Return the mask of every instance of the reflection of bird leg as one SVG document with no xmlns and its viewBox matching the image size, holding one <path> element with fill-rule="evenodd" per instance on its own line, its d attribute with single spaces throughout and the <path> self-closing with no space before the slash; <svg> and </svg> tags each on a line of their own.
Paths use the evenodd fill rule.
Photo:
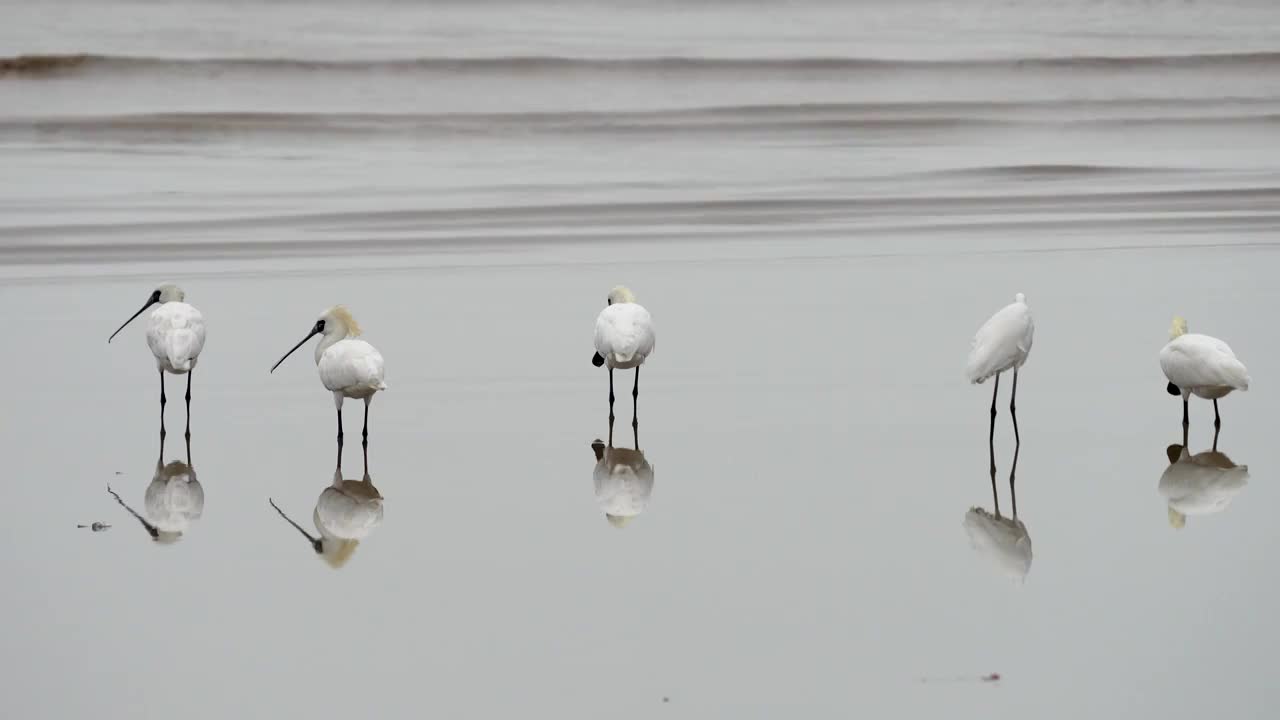
<svg viewBox="0 0 1280 720">
<path fill-rule="evenodd" d="M 1018 374 L 1017 368 L 1014 368 L 1013 381 L 1010 405 L 1010 409 L 1015 435 L 1015 452 L 1011 468 L 1009 480 L 1011 495 L 1012 510 L 1013 518 L 1017 520 L 1017 511 L 1015 481 L 1016 466 L 1020 449 L 1020 438 L 1016 415 L 1016 393 Z"/>
<path fill-rule="evenodd" d="M 190 418 L 191 388 L 193 369 L 188 371 L 187 375 L 188 375 L 185 395 L 186 413 L 186 420 L 185 435 L 189 442 L 190 434 Z"/>
<path fill-rule="evenodd" d="M 164 371 L 161 369 L 159 372 L 161 391 L 160 397 L 161 419 L 161 433 L 162 441 L 166 433 L 164 420 L 165 408 L 167 401 L 165 393 Z"/>
<path fill-rule="evenodd" d="M 637 452 L 640 450 L 638 440 L 638 423 L 633 417 L 633 444 L 634 448 Z"/>
<path fill-rule="evenodd" d="M 1215 428 L 1215 435 L 1219 429 L 1220 431 L 1221 423 L 1218 406 L 1218 400 L 1214 398 L 1213 402 L 1215 414 L 1214 426 Z"/>
<path fill-rule="evenodd" d="M 365 398 L 364 417 L 364 422 L 362 432 L 362 445 L 363 453 L 364 473 L 367 477 L 368 471 L 368 458 L 367 454 L 368 446 L 368 414 L 371 397 Z"/>
<path fill-rule="evenodd" d="M 188 431 L 185 436 L 185 443 L 187 459 L 187 464 L 190 468 L 192 466 L 191 447 L 191 436 Z"/>
<path fill-rule="evenodd" d="M 608 440 L 608 447 L 611 448 L 613 447 L 613 440 L 614 418 L 612 412 L 609 417 Z"/>
<path fill-rule="evenodd" d="M 996 403 L 998 391 L 999 374 L 997 374 L 994 381 L 992 404 L 990 410 L 989 448 L 990 472 L 993 494 L 993 500 L 995 507 L 995 513 L 998 518 L 1000 515 L 998 497 L 998 493 L 996 485 L 996 467 L 994 459 L 994 425 L 997 414 L 996 407 Z"/>
<path fill-rule="evenodd" d="M 614 385 L 613 368 L 609 367 L 609 418 L 611 427 L 614 420 L 614 406 L 615 400 Z M 609 445 L 613 445 L 611 441 Z"/>
<path fill-rule="evenodd" d="M 1183 416 L 1182 420 L 1183 436 L 1183 447 L 1188 447 L 1189 422 L 1188 405 L 1188 397 L 1183 397 Z"/>
<path fill-rule="evenodd" d="M 313 536 L 285 514 L 275 503 L 273 499 L 269 498 L 269 502 L 282 518 L 283 518 L 305 537 L 309 540 L 315 552 L 319 553 L 323 551 L 322 542 L 320 538 Z"/>
<path fill-rule="evenodd" d="M 1220 430 L 1220 423 L 1215 422 L 1215 432 L 1213 440 L 1212 451 L 1217 453 L 1217 447 Z M 1216 400 L 1215 402 L 1215 410 L 1216 408 Z"/>
<path fill-rule="evenodd" d="M 108 484 L 107 490 L 123 508 L 127 510 L 133 517 L 139 521 L 153 539 L 158 537 L 159 531 L 157 527 L 153 525 L 126 504 L 118 494 Z"/>
</svg>

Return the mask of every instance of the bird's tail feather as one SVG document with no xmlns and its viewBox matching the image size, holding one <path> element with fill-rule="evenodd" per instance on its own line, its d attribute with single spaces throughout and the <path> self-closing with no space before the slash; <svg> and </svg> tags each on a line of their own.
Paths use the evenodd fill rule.
<svg viewBox="0 0 1280 720">
<path fill-rule="evenodd" d="M 190 331 L 176 330 L 173 335 L 166 352 L 170 365 L 176 370 L 183 371 L 189 371 L 192 366 L 192 356 L 197 340 L 196 334 Z"/>
<path fill-rule="evenodd" d="M 615 362 L 622 363 L 630 362 L 634 358 L 635 352 L 628 352 L 614 351 L 614 356 Z"/>
</svg>

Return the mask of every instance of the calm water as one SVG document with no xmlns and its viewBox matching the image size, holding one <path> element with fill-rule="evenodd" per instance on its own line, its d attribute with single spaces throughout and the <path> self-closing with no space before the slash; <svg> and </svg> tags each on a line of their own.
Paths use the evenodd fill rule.
<svg viewBox="0 0 1280 720">
<path fill-rule="evenodd" d="M 0 34 L 0 293 L 9 309 L 8 414 L 1 443 L 11 472 L 0 654 L 6 668 L 3 717 L 597 717 L 1168 717 L 1271 717 L 1280 700 L 1269 665 L 1280 627 L 1269 605 L 1280 584 L 1267 554 L 1278 542 L 1271 415 L 1280 339 L 1272 329 L 1280 200 L 1280 10 L 1272 2 L 922 2 L 901 3 L 407 3 L 3 3 Z M 389 389 L 372 403 L 369 461 L 385 516 L 336 571 L 270 508 L 269 497 L 313 535 L 312 508 L 333 477 L 333 409 L 307 353 L 266 371 L 335 302 L 347 303 L 387 359 Z M 1021 290 L 1037 318 L 1036 346 L 1019 381 L 1018 510 L 1034 552 L 1024 580 L 1013 578 L 965 532 L 970 508 L 993 510 L 987 444 L 990 385 L 968 386 L 961 373 L 973 331 Z M 589 364 L 591 323 L 615 283 L 626 282 L 654 315 L 660 339 L 641 386 L 638 441 L 655 479 L 644 511 L 620 531 L 606 522 L 596 493 L 594 439 L 608 437 L 606 377 Z M 161 456 L 156 373 L 139 324 L 104 340 L 162 280 L 179 281 L 210 327 L 193 388 L 191 461 L 205 500 L 177 543 L 158 544 L 105 490 L 144 514 L 157 460 L 184 460 L 182 378 L 169 378 L 168 438 Z M 1248 469 L 1178 486 L 1165 453 L 1182 428 L 1155 359 L 1174 314 L 1233 344 L 1256 384 L 1223 400 L 1219 451 Z M 995 445 L 1003 512 L 1014 445 L 1003 382 Z M 359 404 L 347 407 L 346 478 L 359 479 Z M 1193 403 L 1191 449 L 1213 444 L 1211 405 Z M 614 444 L 633 448 L 630 394 L 620 394 Z M 1168 494 L 1178 509 L 1230 504 L 1172 527 Z M 114 524 L 105 534 L 74 528 L 96 520 Z"/>
</svg>

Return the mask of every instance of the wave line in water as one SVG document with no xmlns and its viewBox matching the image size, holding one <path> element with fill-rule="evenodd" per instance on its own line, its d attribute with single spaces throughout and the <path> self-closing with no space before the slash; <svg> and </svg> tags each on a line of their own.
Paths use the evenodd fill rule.
<svg viewBox="0 0 1280 720">
<path fill-rule="evenodd" d="M 593 58 L 554 56 L 434 57 L 375 59 L 320 59 L 256 57 L 188 58 L 97 54 L 91 53 L 35 54 L 0 57 L 0 78 L 46 79 L 93 73 L 160 73 L 245 71 L 370 73 L 374 72 L 521 73 L 602 72 L 628 73 L 801 72 L 840 72 L 914 69 L 992 69 L 1015 70 L 1024 68 L 1129 70 L 1136 69 L 1267 67 L 1280 65 L 1280 51 L 1112 56 L 1082 56 L 957 59 L 901 59 L 845 57 L 692 57 L 678 56 L 614 58 Z"/>
<path fill-rule="evenodd" d="M 1280 123 L 1280 100 L 1188 99 L 1175 101 L 1027 102 L 814 103 L 734 105 L 646 110 L 475 113 L 463 112 L 419 113 L 316 112 L 171 112 L 0 117 L 0 136 L 50 133 L 62 136 L 124 137 L 152 133 L 197 137 L 224 134 L 262 133 L 360 135 L 417 135 L 488 134 L 508 132 L 579 133 L 770 131 L 801 131 L 889 129 L 901 131 L 997 126 L 1059 124 L 1102 126 L 1136 123 L 1151 125 Z"/>
</svg>

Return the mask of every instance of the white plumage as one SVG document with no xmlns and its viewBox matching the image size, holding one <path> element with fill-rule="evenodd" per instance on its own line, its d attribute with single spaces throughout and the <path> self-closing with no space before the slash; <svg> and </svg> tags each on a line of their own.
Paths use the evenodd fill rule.
<svg viewBox="0 0 1280 720">
<path fill-rule="evenodd" d="M 1250 380 L 1247 369 L 1225 342 L 1211 336 L 1187 333 L 1185 319 L 1175 318 L 1171 339 L 1160 352 L 1160 363 L 1163 373 L 1186 399 L 1190 393 L 1206 399 L 1219 399 L 1234 390 L 1248 391 Z"/>
<path fill-rule="evenodd" d="M 320 378 L 326 389 L 352 399 L 364 399 L 378 391 L 386 389 L 383 357 L 372 345 L 361 339 L 346 338 L 327 345 L 324 340 L 317 346 L 316 361 Z"/>
<path fill-rule="evenodd" d="M 596 352 L 610 369 L 629 369 L 641 365 L 654 350 L 656 338 L 650 314 L 644 307 L 636 303 L 630 291 L 623 287 L 617 287 L 609 295 L 609 305 L 598 315 L 595 325 L 594 341 Z"/>
<path fill-rule="evenodd" d="M 184 374 L 194 368 L 205 341 L 205 326 L 202 314 L 194 307 L 184 302 L 173 301 L 164 303 L 151 313 L 146 333 L 146 339 L 160 369 L 173 374 Z"/>
<path fill-rule="evenodd" d="M 1023 293 L 1016 293 L 1015 301 L 997 312 L 982 325 L 973 338 L 967 365 L 967 375 L 971 383 L 980 383 L 1007 370 L 1020 368 L 1026 361 L 1032 345 L 1034 330 L 1034 323 Z"/>
</svg>

